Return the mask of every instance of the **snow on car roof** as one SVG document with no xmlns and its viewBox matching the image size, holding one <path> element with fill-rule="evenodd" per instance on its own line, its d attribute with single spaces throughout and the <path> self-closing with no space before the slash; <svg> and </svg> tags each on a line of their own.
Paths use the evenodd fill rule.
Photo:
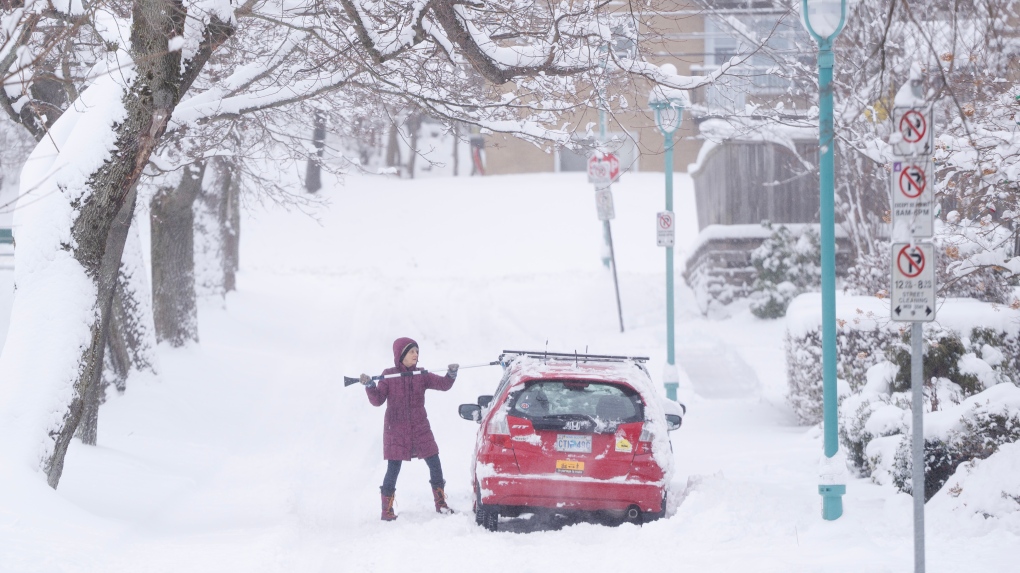
<svg viewBox="0 0 1020 573">
<path fill-rule="evenodd" d="M 530 356 L 519 356 L 510 361 L 511 376 L 518 378 L 513 385 L 536 379 L 584 379 L 627 383 L 643 394 L 654 392 L 649 375 L 643 367 L 632 361 L 610 361 L 547 359 Z"/>
</svg>

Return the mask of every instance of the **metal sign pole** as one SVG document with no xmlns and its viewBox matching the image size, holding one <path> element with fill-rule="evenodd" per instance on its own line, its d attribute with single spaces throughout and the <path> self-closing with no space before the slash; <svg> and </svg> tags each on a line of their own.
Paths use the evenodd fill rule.
<svg viewBox="0 0 1020 573">
<path fill-rule="evenodd" d="M 914 517 L 914 573 L 924 573 L 925 569 L 924 508 L 925 499 L 923 409 L 923 322 L 913 321 L 911 328 L 912 355 L 911 360 L 912 413 L 913 436 L 912 451 L 912 490 Z"/>
<path fill-rule="evenodd" d="M 924 240 L 933 237 L 934 203 L 933 196 L 934 176 L 930 155 L 933 150 L 933 131 L 931 107 L 924 102 L 923 78 L 912 73 L 910 83 L 902 86 L 897 94 L 893 113 L 896 139 L 890 141 L 893 155 L 902 158 L 894 163 L 890 181 L 890 196 L 893 216 L 892 283 L 890 302 L 892 321 L 911 321 L 911 363 L 912 419 L 911 470 L 914 529 L 914 573 L 925 573 L 924 507 L 925 501 L 925 446 L 923 426 L 924 407 L 923 324 L 934 320 L 936 307 L 935 251 L 933 244 Z"/>
<path fill-rule="evenodd" d="M 616 302 L 618 310 L 618 316 L 620 328 L 620 333 L 624 332 L 624 324 L 622 314 L 622 308 L 617 273 L 617 268 L 615 260 L 615 255 L 611 231 L 608 220 L 606 222 L 606 229 L 610 254 L 613 276 L 616 298 Z"/>
</svg>

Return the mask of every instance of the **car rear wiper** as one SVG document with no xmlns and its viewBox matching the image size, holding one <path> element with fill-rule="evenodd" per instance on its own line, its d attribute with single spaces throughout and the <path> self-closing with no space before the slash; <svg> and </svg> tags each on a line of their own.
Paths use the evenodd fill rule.
<svg viewBox="0 0 1020 573">
<path fill-rule="evenodd" d="M 537 430 L 555 430 L 578 431 L 590 432 L 604 430 L 604 424 L 601 424 L 591 416 L 583 414 L 558 414 L 556 415 L 549 415 L 532 419 L 532 425 Z"/>
</svg>

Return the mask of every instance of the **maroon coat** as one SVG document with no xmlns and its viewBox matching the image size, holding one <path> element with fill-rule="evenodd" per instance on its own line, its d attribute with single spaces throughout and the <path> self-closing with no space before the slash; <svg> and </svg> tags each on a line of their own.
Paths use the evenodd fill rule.
<svg viewBox="0 0 1020 573">
<path fill-rule="evenodd" d="M 384 422 L 384 460 L 409 460 L 416 457 L 423 459 L 438 454 L 439 450 L 430 427 L 425 408 L 425 391 L 429 389 L 444 391 L 449 390 L 454 382 L 453 378 L 422 372 L 416 368 L 417 374 L 380 380 L 377 386 L 365 388 L 370 402 L 376 407 L 386 403 Z M 416 344 L 411 338 L 399 338 L 393 345 L 395 367 L 384 370 L 383 375 L 411 371 L 401 364 L 400 354 L 408 344 Z"/>
</svg>

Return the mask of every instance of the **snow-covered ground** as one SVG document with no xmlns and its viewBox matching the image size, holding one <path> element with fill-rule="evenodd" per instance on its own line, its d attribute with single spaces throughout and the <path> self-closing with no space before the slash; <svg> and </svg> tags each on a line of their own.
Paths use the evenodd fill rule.
<svg viewBox="0 0 1020 573">
<path fill-rule="evenodd" d="M 100 412 L 99 447 L 72 444 L 59 490 L 11 477 L 0 468 L 0 572 L 282 572 L 610 571 L 903 572 L 913 569 L 911 498 L 860 479 L 849 482 L 843 519 L 823 522 L 817 488 L 821 439 L 817 428 L 798 427 L 785 404 L 784 322 L 755 320 L 747 311 L 725 320 L 705 320 L 696 310 L 693 294 L 678 276 L 677 350 L 688 417 L 672 438 L 677 459 L 676 498 L 668 518 L 648 525 L 611 528 L 588 524 L 532 533 L 488 532 L 473 524 L 468 465 L 477 425 L 458 418 L 455 407 L 493 390 L 499 367 L 464 370 L 451 392 L 429 394 L 427 405 L 445 469 L 454 516 L 440 516 L 433 511 L 424 462 L 405 463 L 397 488 L 397 522 L 380 523 L 378 489 L 385 467 L 381 454 L 382 409 L 370 407 L 361 387 L 343 388 L 341 376 L 378 372 L 391 364 L 390 343 L 401 335 L 418 339 L 424 367 L 490 362 L 505 348 L 650 355 L 652 374 L 660 380 L 665 356 L 664 250 L 655 246 L 654 218 L 663 203 L 661 174 L 628 174 L 614 189 L 617 217 L 613 224 L 626 333 L 619 333 L 611 273 L 600 262 L 602 233 L 591 187 L 580 174 L 403 181 L 355 176 L 324 192 L 331 205 L 315 215 L 256 207 L 245 214 L 238 292 L 200 307 L 201 343 L 181 350 L 159 348 L 159 378 L 132 378 L 124 396 L 112 395 Z M 933 507 L 927 514 L 928 572 L 1014 572 L 1020 549 L 1020 522 L 968 516 Z M 690 179 L 677 175 L 678 262 L 696 242 L 697 227 Z M 11 272 L 0 270 L 0 332 L 5 329 Z"/>
</svg>

